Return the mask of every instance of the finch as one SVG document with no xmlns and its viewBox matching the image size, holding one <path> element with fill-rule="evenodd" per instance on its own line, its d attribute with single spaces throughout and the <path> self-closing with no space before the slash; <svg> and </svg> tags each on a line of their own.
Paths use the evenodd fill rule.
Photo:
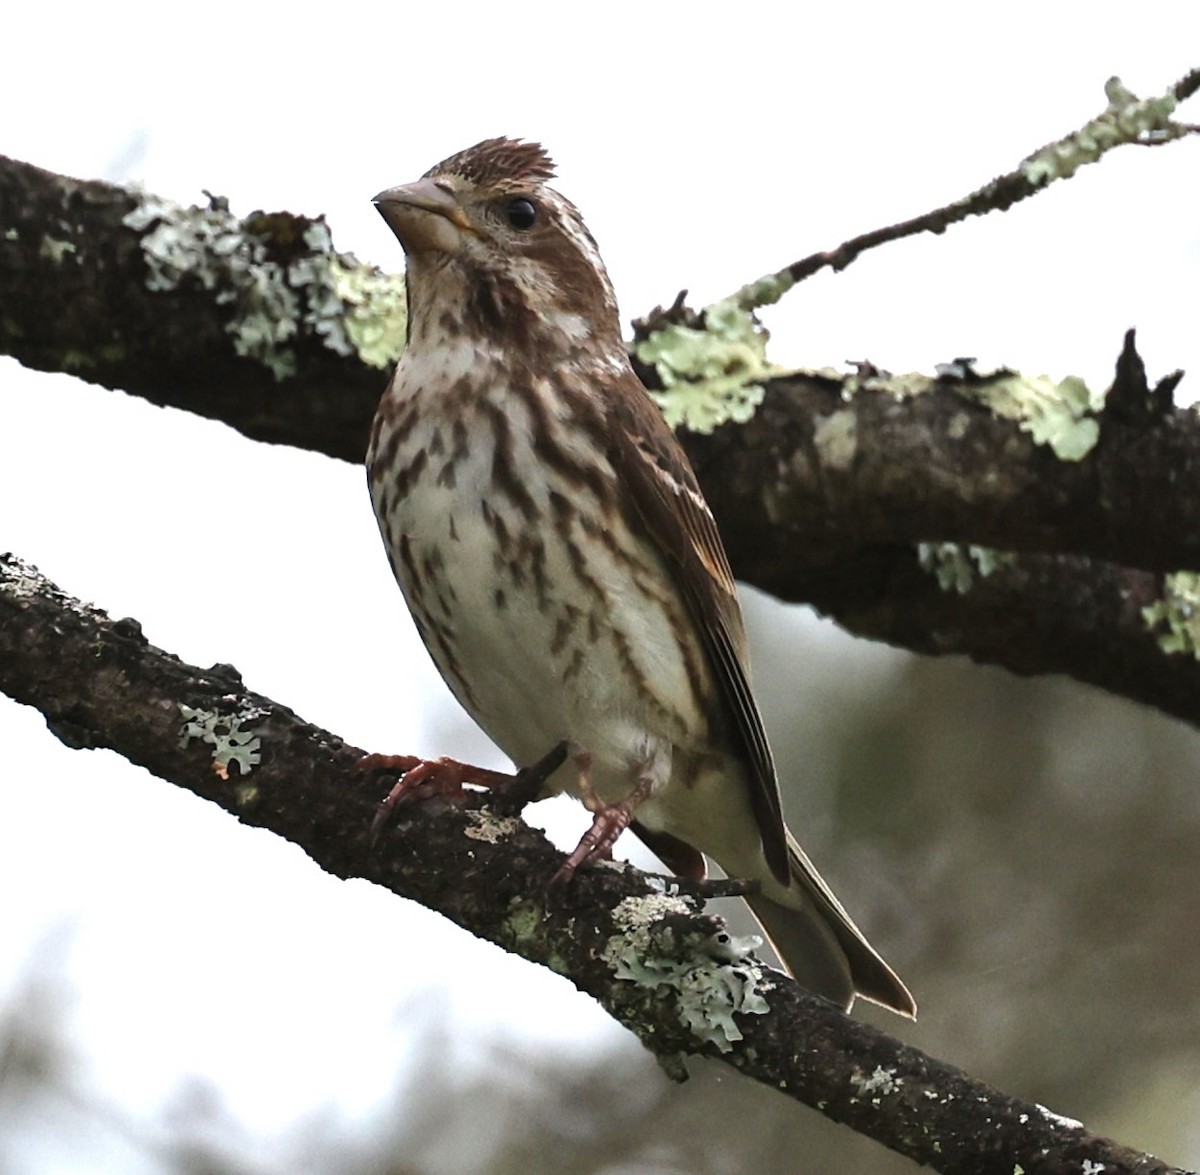
<svg viewBox="0 0 1200 1175">
<path fill-rule="evenodd" d="M 849 1010 L 856 994 L 912 1017 L 916 1006 L 906 987 L 863 937 L 784 824 L 774 761 L 749 682 L 746 641 L 735 586 L 717 529 L 688 460 L 630 365 L 612 287 L 592 237 L 575 206 L 550 186 L 554 164 L 539 144 L 497 137 L 451 156 L 415 182 L 381 192 L 374 202 L 407 253 L 408 340 L 374 420 L 367 461 L 371 496 L 389 561 L 426 648 L 459 702 L 514 763 L 528 765 L 565 741 L 567 760 L 547 779 L 545 792 L 572 791 L 590 808 L 594 823 L 559 875 L 607 853 L 628 826 L 679 875 L 703 877 L 706 853 L 730 875 L 762 883 L 748 903 L 790 971 L 803 986 Z"/>
</svg>

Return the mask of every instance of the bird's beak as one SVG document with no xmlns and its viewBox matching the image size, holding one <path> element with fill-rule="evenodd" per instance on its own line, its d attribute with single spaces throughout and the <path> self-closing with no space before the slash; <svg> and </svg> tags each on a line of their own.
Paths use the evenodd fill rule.
<svg viewBox="0 0 1200 1175">
<path fill-rule="evenodd" d="M 408 253 L 433 252 L 456 254 L 462 247 L 466 234 L 473 234 L 477 231 L 466 216 L 455 195 L 428 178 L 383 191 L 373 198 L 373 203 Z"/>
</svg>

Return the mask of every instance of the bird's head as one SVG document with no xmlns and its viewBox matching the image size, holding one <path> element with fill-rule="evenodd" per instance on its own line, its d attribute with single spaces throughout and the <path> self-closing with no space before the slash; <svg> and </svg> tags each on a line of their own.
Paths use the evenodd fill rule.
<svg viewBox="0 0 1200 1175">
<path fill-rule="evenodd" d="M 380 192 L 373 201 L 407 253 L 411 324 L 415 330 L 431 329 L 435 319 L 459 311 L 468 317 L 465 326 L 489 334 L 523 335 L 543 346 L 548 332 L 579 344 L 588 339 L 620 343 L 620 329 L 615 298 L 598 250 L 576 207 L 545 183 L 553 176 L 554 164 L 540 144 L 500 138 L 486 140 L 435 165 L 420 180 Z"/>
</svg>

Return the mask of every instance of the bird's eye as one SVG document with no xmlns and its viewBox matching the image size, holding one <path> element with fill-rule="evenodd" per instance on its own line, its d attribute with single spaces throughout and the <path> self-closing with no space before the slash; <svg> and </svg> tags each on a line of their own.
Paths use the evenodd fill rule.
<svg viewBox="0 0 1200 1175">
<path fill-rule="evenodd" d="M 510 225 L 515 229 L 524 230 L 531 228 L 537 219 L 538 210 L 536 205 L 529 199 L 524 197 L 518 197 L 509 201 L 505 208 L 505 215 Z"/>
</svg>

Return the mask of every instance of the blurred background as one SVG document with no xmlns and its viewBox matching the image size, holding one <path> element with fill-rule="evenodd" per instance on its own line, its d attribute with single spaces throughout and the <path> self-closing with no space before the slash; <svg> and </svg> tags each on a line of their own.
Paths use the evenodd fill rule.
<svg viewBox="0 0 1200 1175">
<path fill-rule="evenodd" d="M 375 6 L 350 0 L 322 13 L 249 3 L 185 7 L 116 2 L 9 13 L 0 97 L 0 151 L 64 173 L 131 183 L 184 203 L 223 193 L 242 215 L 256 208 L 327 214 L 337 247 L 393 270 L 404 262 L 369 197 L 480 138 L 503 133 L 544 140 L 601 245 L 628 321 L 687 287 L 698 306 L 812 251 L 957 198 L 1099 112 L 1111 73 L 1141 94 L 1159 93 L 1196 64 L 1200 10 L 1186 1 L 1080 27 L 1077 5 L 1012 2 L 993 14 L 950 4 L 784 6 L 554 5 Z M 910 1165 L 718 1065 L 694 1061 L 690 1083 L 674 1087 L 635 1041 L 568 985 L 369 885 L 326 877 L 298 850 L 146 775 L 109 752 L 68 752 L 35 713 L 0 697 L 0 1173 L 16 1175 L 188 1172 L 384 1173 L 906 1171 Z M 809 612 L 745 592 L 758 691 L 783 773 L 789 819 L 837 892 L 917 994 L 922 1019 L 910 1027 L 860 1005 L 860 1013 L 995 1085 L 1182 1165 L 1200 1164 L 1200 741 L 1184 726 L 1061 680 L 1029 681 L 955 661 L 932 662 L 852 640 Z M 228 428 L 0 359 L 0 542 L 82 598 L 141 621 L 150 640 L 194 663 L 234 662 L 249 685 L 366 749 L 442 754 L 501 766 L 428 666 L 385 565 L 360 468 L 247 441 Z M 865 358 L 898 372 L 964 355 L 1105 386 L 1125 328 L 1135 325 L 1150 374 L 1200 366 L 1199 140 L 1152 150 L 1126 148 L 1018 209 L 867 255 L 844 274 L 810 280 L 770 313 L 775 361 L 815 366 Z M 531 814 L 567 845 L 587 822 L 577 806 L 556 800 Z"/>
</svg>

